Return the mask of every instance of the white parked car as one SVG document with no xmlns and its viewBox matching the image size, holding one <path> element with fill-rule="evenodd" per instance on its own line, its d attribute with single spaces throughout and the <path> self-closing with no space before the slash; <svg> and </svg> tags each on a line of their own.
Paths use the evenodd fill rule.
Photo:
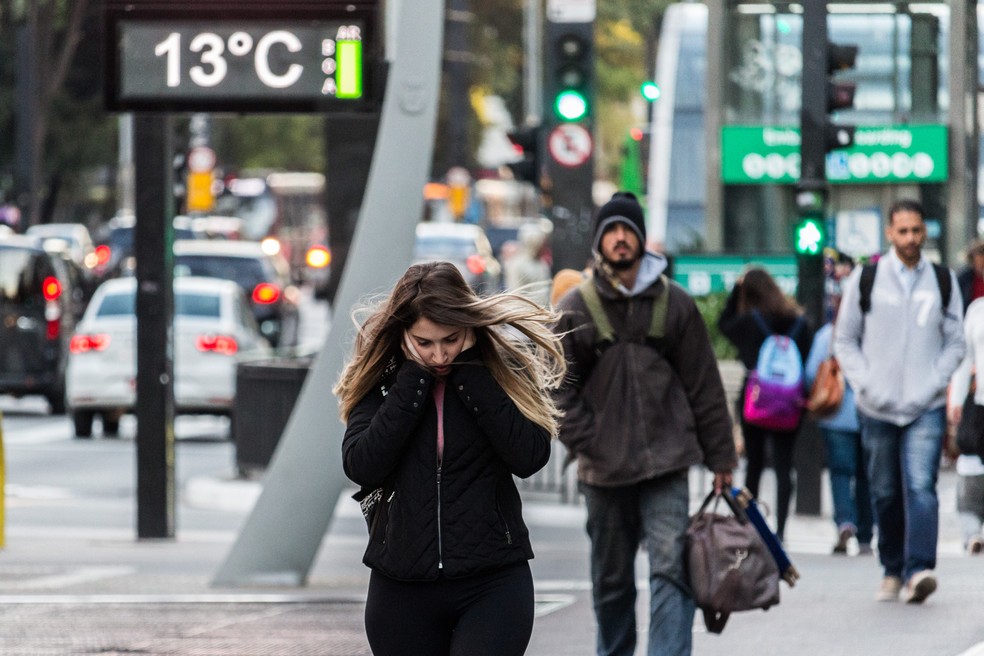
<svg viewBox="0 0 984 656">
<path fill-rule="evenodd" d="M 248 301 L 239 286 L 231 281 L 198 277 L 184 277 L 174 279 L 174 323 L 173 330 L 175 411 L 179 414 L 230 414 L 235 395 L 237 365 L 240 361 L 272 357 L 274 352 L 259 331 Z M 136 278 L 119 278 L 106 281 L 97 289 L 71 340 L 66 377 L 66 397 L 74 423 L 76 437 L 91 438 L 94 416 L 101 415 L 103 435 L 112 436 L 118 433 L 120 416 L 133 412 L 136 398 Z"/>
</svg>

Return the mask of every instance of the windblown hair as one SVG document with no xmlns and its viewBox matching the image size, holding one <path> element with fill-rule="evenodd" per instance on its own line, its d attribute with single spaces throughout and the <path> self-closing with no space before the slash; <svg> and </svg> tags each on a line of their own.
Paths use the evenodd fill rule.
<svg viewBox="0 0 984 656">
<path fill-rule="evenodd" d="M 500 385 L 525 416 L 548 431 L 553 438 L 557 435 L 560 412 L 547 390 L 558 387 L 566 372 L 566 364 L 560 340 L 550 329 L 560 316 L 522 296 L 504 293 L 486 297 L 478 297 L 467 284 L 456 267 L 447 261 L 411 265 L 386 299 L 367 308 L 368 316 L 360 325 L 356 313 L 352 315 L 358 328 L 353 354 L 333 390 L 338 399 L 341 419 L 346 422 L 356 404 L 378 384 L 386 366 L 393 357 L 402 358 L 401 345 L 405 331 L 421 317 L 442 325 L 473 329 L 482 360 Z"/>
<path fill-rule="evenodd" d="M 738 300 L 738 312 L 746 312 L 757 310 L 764 314 L 795 317 L 803 312 L 802 308 L 792 299 L 782 292 L 772 276 L 762 268 L 754 267 L 745 272 Z"/>
</svg>

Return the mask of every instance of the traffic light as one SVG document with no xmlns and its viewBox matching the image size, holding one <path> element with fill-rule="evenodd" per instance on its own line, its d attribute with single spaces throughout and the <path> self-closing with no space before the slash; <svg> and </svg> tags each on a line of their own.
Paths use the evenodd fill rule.
<svg viewBox="0 0 984 656">
<path fill-rule="evenodd" d="M 827 116 L 840 110 L 853 108 L 857 83 L 835 79 L 837 73 L 855 68 L 858 49 L 857 45 L 843 45 L 827 42 L 826 53 L 827 82 L 826 86 L 827 104 Z M 828 119 L 824 126 L 824 138 L 826 151 L 850 147 L 853 143 L 855 130 L 855 125 L 839 125 L 832 122 Z"/>
<path fill-rule="evenodd" d="M 514 148 L 519 160 L 506 164 L 513 173 L 514 178 L 519 181 L 526 181 L 532 183 L 535 187 L 540 188 L 541 166 L 540 152 L 541 146 L 540 130 L 539 126 L 523 126 L 510 131 L 506 134 Z"/>
<path fill-rule="evenodd" d="M 797 255 L 806 256 L 816 256 L 821 255 L 826 241 L 826 232 L 822 219 L 814 217 L 808 217 L 801 220 L 795 229 L 794 240 L 794 249 Z"/>
<path fill-rule="evenodd" d="M 660 98 L 661 92 L 657 82 L 647 80 L 640 85 L 640 92 L 643 98 L 647 101 L 652 102 Z"/>
<path fill-rule="evenodd" d="M 580 27 L 576 30 L 572 24 L 571 29 L 559 31 L 552 44 L 552 80 L 553 94 L 550 102 L 553 113 L 557 120 L 564 122 L 580 121 L 591 114 L 594 67 L 593 33 Z"/>
</svg>

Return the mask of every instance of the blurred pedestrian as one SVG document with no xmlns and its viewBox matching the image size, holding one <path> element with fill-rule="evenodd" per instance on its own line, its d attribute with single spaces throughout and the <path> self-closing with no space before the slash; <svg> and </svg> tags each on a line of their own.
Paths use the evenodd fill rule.
<svg viewBox="0 0 984 656">
<path fill-rule="evenodd" d="M 833 518 L 837 531 L 837 540 L 833 548 L 833 554 L 847 554 L 850 540 L 856 538 L 860 555 L 872 555 L 873 521 L 871 500 L 861 437 L 861 431 L 851 386 L 845 382 L 843 398 L 838 408 L 831 414 L 817 420 L 825 444 L 833 504 Z M 812 385 L 821 363 L 831 355 L 833 330 L 841 298 L 839 292 L 828 297 L 834 317 L 816 332 L 806 364 L 806 381 L 808 386 Z M 839 283 L 854 268 L 850 258 L 840 253 L 835 253 L 832 273 L 835 289 L 839 290 Z"/>
<path fill-rule="evenodd" d="M 887 210 L 886 238 L 893 247 L 872 268 L 858 267 L 846 281 L 835 330 L 834 350 L 846 378 L 854 390 L 859 414 L 878 531 L 878 552 L 884 575 L 875 599 L 882 601 L 896 601 L 905 584 L 904 599 L 910 603 L 921 603 L 938 588 L 935 573 L 939 520 L 937 481 L 946 425 L 945 408 L 947 383 L 964 356 L 961 297 L 956 291 L 956 277 L 950 270 L 930 262 L 921 252 L 927 235 L 923 207 L 915 200 L 898 200 Z M 874 273 L 868 288 L 866 270 Z M 862 277 L 867 281 L 862 294 Z"/>
<path fill-rule="evenodd" d="M 353 355 L 334 390 L 347 426 L 342 444 L 344 473 L 363 488 L 359 496 L 380 499 L 370 521 L 369 543 L 363 561 L 372 569 L 365 612 L 366 633 L 376 656 L 472 654 L 495 656 L 524 654 L 531 635 L 534 609 L 533 583 L 528 561 L 533 555 L 514 476 L 529 477 L 547 464 L 559 414 L 548 391 L 558 385 L 566 369 L 560 342 L 549 329 L 558 317 L 525 298 L 507 293 L 479 299 L 450 262 L 411 265 L 382 304 L 375 306 L 358 330 Z"/>
<path fill-rule="evenodd" d="M 590 270 L 580 271 L 568 268 L 559 270 L 553 277 L 552 281 L 550 295 L 550 301 L 551 307 L 556 306 L 561 298 L 584 281 L 590 274 Z"/>
<path fill-rule="evenodd" d="M 957 279 L 961 294 L 965 314 L 973 301 L 984 296 L 984 239 L 977 239 L 972 242 L 968 248 L 966 256 L 967 260 L 966 265 L 957 273 Z"/>
<path fill-rule="evenodd" d="M 957 508 L 964 548 L 971 556 L 984 552 L 984 534 L 981 529 L 984 522 L 984 463 L 978 455 L 960 453 L 956 460 L 956 472 L 958 476 L 957 493 Z M 964 401 L 970 392 L 975 370 L 984 372 L 984 298 L 972 302 L 964 317 L 964 334 L 966 345 L 965 357 L 951 379 L 948 409 L 948 419 L 953 428 L 960 424 Z M 974 403 L 984 406 L 984 381 L 974 387 Z"/>
<path fill-rule="evenodd" d="M 558 308 L 564 315 L 555 329 L 562 337 L 571 372 L 557 396 L 563 415 L 560 438 L 577 460 L 579 486 L 586 503 L 594 609 L 597 625 L 596 651 L 599 655 L 632 656 L 637 642 L 635 557 L 641 543 L 648 549 L 650 585 L 648 655 L 685 655 L 691 652 L 695 605 L 684 570 L 684 544 L 689 515 L 688 468 L 704 463 L 714 474 L 714 487 L 718 492 L 730 487 L 736 459 L 725 393 L 707 329 L 693 299 L 679 286 L 664 277 L 665 258 L 644 250 L 646 228 L 642 209 L 633 193 L 619 192 L 598 210 L 594 224 L 594 274 L 560 299 Z"/>
<path fill-rule="evenodd" d="M 802 362 L 806 361 L 813 340 L 814 330 L 797 304 L 783 292 L 770 274 L 762 268 L 754 267 L 749 269 L 736 281 L 718 320 L 718 328 L 737 348 L 739 358 L 746 370 L 745 385 L 750 373 L 755 370 L 762 346 L 770 334 L 791 335 Z M 755 498 L 759 497 L 761 476 L 765 468 L 767 447 L 771 450 L 771 459 L 777 482 L 776 521 L 776 536 L 783 541 L 793 488 L 793 457 L 795 442 L 801 423 L 790 430 L 766 429 L 748 422 L 743 413 L 739 411 L 747 464 L 744 484 Z"/>
<path fill-rule="evenodd" d="M 546 235 L 539 226 L 526 224 L 520 227 L 518 234 L 518 248 L 503 264 L 504 282 L 507 290 L 522 294 L 544 306 L 548 305 L 552 278 L 549 264 L 541 257 L 546 241 Z"/>
</svg>

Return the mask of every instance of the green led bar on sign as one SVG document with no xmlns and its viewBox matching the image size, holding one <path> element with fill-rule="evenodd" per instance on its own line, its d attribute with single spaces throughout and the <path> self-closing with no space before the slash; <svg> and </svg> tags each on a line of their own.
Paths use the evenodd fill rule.
<svg viewBox="0 0 984 656">
<path fill-rule="evenodd" d="M 336 56 L 337 68 L 335 77 L 337 88 L 337 97 L 344 99 L 353 99 L 362 97 L 363 91 L 362 64 L 362 40 L 339 40 L 337 44 L 337 52 Z"/>
</svg>

